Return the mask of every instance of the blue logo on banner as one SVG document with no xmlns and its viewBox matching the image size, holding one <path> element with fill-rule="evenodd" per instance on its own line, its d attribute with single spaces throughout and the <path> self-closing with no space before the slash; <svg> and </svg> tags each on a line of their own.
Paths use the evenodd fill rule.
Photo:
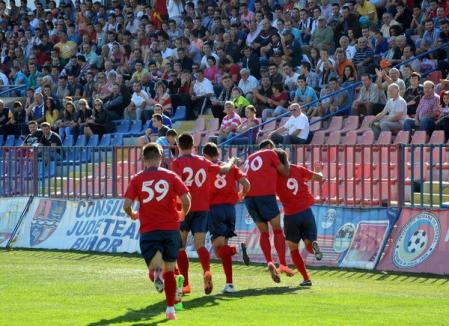
<svg viewBox="0 0 449 326">
<path fill-rule="evenodd" d="M 54 232 L 57 228 L 63 216 L 66 209 L 66 202 L 57 200 L 41 199 L 39 205 L 31 222 L 30 235 L 30 245 L 34 246 L 38 245 L 48 239 Z"/>
<path fill-rule="evenodd" d="M 440 225 L 436 216 L 428 212 L 419 213 L 419 214 L 408 222 L 403 228 L 394 245 L 393 262 L 398 268 L 412 268 L 426 261 L 433 253 L 438 245 L 441 233 Z"/>
</svg>

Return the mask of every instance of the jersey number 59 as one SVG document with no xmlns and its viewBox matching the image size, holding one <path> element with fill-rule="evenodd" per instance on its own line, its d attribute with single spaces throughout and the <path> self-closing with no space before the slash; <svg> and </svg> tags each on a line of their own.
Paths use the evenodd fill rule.
<svg viewBox="0 0 449 326">
<path fill-rule="evenodd" d="M 148 203 L 154 199 L 155 193 L 159 195 L 155 198 L 155 199 L 160 202 L 167 194 L 169 189 L 169 185 L 167 181 L 163 180 L 160 180 L 154 184 L 154 188 L 152 188 L 153 186 L 154 180 L 150 180 L 152 181 L 146 181 L 142 183 L 142 192 L 147 192 L 148 196 L 142 200 L 143 204 Z"/>
</svg>

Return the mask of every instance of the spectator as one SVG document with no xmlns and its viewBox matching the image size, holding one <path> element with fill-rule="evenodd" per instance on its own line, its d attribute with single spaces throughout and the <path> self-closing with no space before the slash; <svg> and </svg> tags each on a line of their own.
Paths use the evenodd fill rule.
<svg viewBox="0 0 449 326">
<path fill-rule="evenodd" d="M 51 130 L 50 124 L 44 121 L 41 125 L 42 136 L 41 136 L 39 141 L 39 145 L 45 147 L 62 147 L 62 141 L 59 135 Z M 51 150 L 49 149 L 45 150 L 41 149 L 39 152 L 39 156 L 43 158 L 44 165 L 47 165 L 50 161 L 59 159 L 61 154 L 59 150 Z"/>
<path fill-rule="evenodd" d="M 4 102 L 3 100 L 0 100 L 0 128 L 3 130 L 8 121 L 10 111 L 9 109 L 5 107 Z"/>
<path fill-rule="evenodd" d="M 241 119 L 239 115 L 235 111 L 235 107 L 233 102 L 227 101 L 224 106 L 224 111 L 226 114 L 220 126 L 219 132 L 218 136 L 210 136 L 209 141 L 219 144 L 218 145 L 225 141 L 231 137 L 232 137 L 232 133 L 235 133 L 238 127 L 241 123 Z"/>
<path fill-rule="evenodd" d="M 151 127 L 146 130 L 144 135 L 138 138 L 138 147 L 142 147 L 146 144 L 152 141 L 157 141 L 155 140 L 159 137 L 167 136 L 166 135 L 169 130 L 169 127 L 163 124 L 163 117 L 161 114 L 155 113 L 152 117 L 152 123 Z M 157 130 L 154 133 L 153 130 Z"/>
<path fill-rule="evenodd" d="M 288 107 L 291 113 L 290 117 L 284 125 L 270 133 L 269 137 L 274 143 L 286 145 L 291 144 L 306 144 L 308 140 L 309 136 L 309 122 L 307 117 L 302 111 L 302 107 L 297 103 L 293 103 Z"/>
<path fill-rule="evenodd" d="M 258 80 L 253 76 L 250 73 L 249 69 L 244 68 L 240 70 L 241 79 L 238 84 L 238 86 L 242 91 L 245 97 L 251 102 L 252 100 L 253 95 L 252 94 L 253 90 L 257 88 L 259 84 Z"/>
<path fill-rule="evenodd" d="M 435 47 L 440 35 L 440 30 L 435 28 L 434 23 L 431 19 L 427 19 L 425 23 L 425 31 L 422 37 L 422 39 L 417 42 L 417 49 L 415 53 L 420 54 L 428 50 L 432 47 Z"/>
<path fill-rule="evenodd" d="M 13 105 L 13 110 L 9 112 L 8 121 L 2 126 L 0 134 L 6 135 L 22 135 L 28 133 L 26 122 L 26 113 L 20 101 L 15 101 Z M 3 103 L 0 99 L 0 106 L 3 106 Z M 2 118 L 5 110 L 4 108 L 2 112 Z"/>
<path fill-rule="evenodd" d="M 237 136 L 239 137 L 230 141 L 228 145 L 247 144 L 256 144 L 257 135 L 260 128 L 255 128 L 261 123 L 260 119 L 256 117 L 256 108 L 252 105 L 248 105 L 245 109 L 245 118 L 243 118 L 241 123 L 234 132 L 229 135 L 228 140 Z M 254 128 L 254 129 L 248 132 L 250 128 Z"/>
<path fill-rule="evenodd" d="M 170 95 L 168 92 L 167 87 L 165 83 L 161 81 L 160 81 L 156 83 L 155 87 L 155 91 L 154 104 L 160 104 L 162 107 L 164 114 L 171 116 L 173 112 L 172 103 Z"/>
<path fill-rule="evenodd" d="M 193 84 L 191 98 L 192 106 L 187 114 L 189 119 L 194 119 L 198 115 L 204 112 L 204 109 L 210 106 L 210 99 L 214 93 L 213 85 L 209 80 L 204 77 L 204 73 L 202 69 L 198 69 L 195 75 L 196 79 Z"/>
<path fill-rule="evenodd" d="M 329 84 L 330 90 L 333 95 L 329 98 L 329 113 L 334 113 L 339 112 L 339 114 L 344 114 L 346 110 L 350 109 L 351 97 L 346 90 L 341 90 L 339 83 L 337 78 L 334 77 L 329 80 Z"/>
<path fill-rule="evenodd" d="M 352 60 L 356 67 L 356 69 L 359 74 L 360 75 L 364 73 L 371 73 L 371 67 L 370 65 L 373 61 L 374 53 L 372 49 L 367 45 L 368 41 L 365 37 L 360 37 L 357 42 L 356 51 Z"/>
<path fill-rule="evenodd" d="M 142 90 L 142 86 L 140 82 L 134 82 L 133 87 L 134 92 L 131 98 L 131 101 L 124 111 L 124 118 L 128 120 L 142 120 L 142 118 L 146 113 L 150 104 L 152 104 L 151 99 L 148 93 L 144 90 Z"/>
<path fill-rule="evenodd" d="M 77 125 L 78 117 L 75 106 L 73 102 L 70 101 L 65 103 L 65 108 L 61 119 L 60 119 L 54 124 L 54 128 L 55 130 L 61 128 L 69 128 L 70 132 L 70 134 L 78 136 L 78 129 Z"/>
<path fill-rule="evenodd" d="M 371 115 L 380 113 L 382 111 L 383 107 L 380 95 L 382 95 L 376 83 L 373 83 L 370 76 L 367 74 L 363 74 L 361 78 L 362 80 L 362 86 L 359 92 L 357 99 L 353 102 L 352 107 L 352 114 L 360 116 Z"/>
<path fill-rule="evenodd" d="M 110 96 L 108 97 L 106 102 L 104 104 L 104 109 L 109 113 L 112 120 L 120 120 L 123 116 L 125 105 L 124 97 L 121 91 L 119 84 L 115 83 L 112 88 L 112 92 Z"/>
<path fill-rule="evenodd" d="M 26 107 L 26 113 L 28 117 L 28 120 L 34 120 L 38 122 L 38 123 L 44 121 L 45 118 L 44 113 L 44 101 L 42 93 L 35 93 L 34 96 L 34 102 L 30 104 L 27 109 Z"/>
<path fill-rule="evenodd" d="M 223 75 L 222 82 L 222 88 L 218 96 L 219 97 L 212 97 L 211 100 L 212 109 L 212 113 L 215 118 L 218 118 L 220 123 L 221 123 L 222 119 L 223 119 L 224 115 L 223 111 L 225 102 L 231 100 L 231 96 L 233 88 L 234 88 L 234 84 L 230 76 L 226 74 L 227 75 Z"/>
<path fill-rule="evenodd" d="M 83 133 L 88 121 L 91 117 L 92 115 L 92 111 L 86 99 L 83 98 L 78 101 L 78 105 L 79 107 L 77 111 L 77 114 L 78 118 L 76 126 L 72 128 L 72 132 L 76 138 L 80 133 Z"/>
<path fill-rule="evenodd" d="M 404 99 L 400 96 L 399 91 L 399 85 L 393 83 L 388 86 L 388 100 L 382 112 L 376 115 L 375 120 L 371 124 L 373 130 L 377 139 L 381 131 L 389 131 L 396 132 L 403 129 L 404 123 L 407 116 L 407 105 Z"/>
<path fill-rule="evenodd" d="M 382 16 L 382 25 L 380 30 L 382 33 L 384 38 L 389 38 L 390 36 L 390 28 L 395 25 L 400 25 L 397 21 L 393 19 L 392 15 L 388 12 L 384 12 Z"/>
<path fill-rule="evenodd" d="M 326 18 L 323 16 L 318 17 L 318 25 L 312 34 L 310 44 L 320 49 L 332 50 L 334 46 L 334 33 L 331 27 L 327 26 Z"/>
<path fill-rule="evenodd" d="M 299 76 L 299 74 L 293 71 L 293 68 L 291 64 L 284 64 L 283 68 L 284 76 L 284 85 L 287 90 L 291 93 L 293 94 L 297 87 L 297 80 Z"/>
<path fill-rule="evenodd" d="M 295 96 L 293 102 L 298 103 L 299 103 L 301 107 L 308 107 L 307 110 L 307 115 L 308 115 L 312 112 L 314 107 L 316 107 L 316 103 L 318 100 L 318 98 L 315 92 L 311 87 L 307 85 L 306 81 L 305 76 L 301 75 L 298 79 L 297 84 L 298 82 L 298 87 L 295 92 Z"/>
<path fill-rule="evenodd" d="M 86 120 L 86 125 L 84 131 L 85 136 L 89 137 L 97 133 L 100 137 L 104 134 L 111 133 L 115 131 L 115 126 L 109 114 L 103 107 L 103 102 L 99 99 L 94 100 L 94 110 L 92 116 Z"/>
<path fill-rule="evenodd" d="M 289 97 L 288 92 L 284 90 L 283 84 L 273 84 L 272 89 L 272 96 L 268 101 L 268 105 L 262 112 L 262 120 L 265 121 L 271 117 L 277 117 L 287 112 L 288 112 L 287 108 Z"/>
<path fill-rule="evenodd" d="M 399 87 L 400 91 L 400 95 L 403 96 L 406 90 L 405 83 L 402 79 L 398 78 L 400 77 L 400 73 L 398 69 L 396 68 L 391 68 L 388 72 L 388 74 L 386 70 L 380 70 L 376 68 L 375 70 L 376 74 L 377 77 L 376 82 L 378 86 L 381 90 L 387 90 L 388 86 L 393 83 L 397 84 Z"/>
<path fill-rule="evenodd" d="M 318 75 L 313 71 L 311 71 L 311 64 L 305 61 L 301 63 L 301 70 L 300 68 L 301 74 L 299 75 L 303 75 L 306 79 L 306 84 L 311 87 L 311 88 L 316 89 L 318 88 L 320 79 Z"/>
<path fill-rule="evenodd" d="M 445 138 L 445 142 L 449 141 L 449 91 L 445 91 L 443 94 L 443 100 L 441 114 L 440 116 L 436 122 L 436 128 L 442 130 L 444 130 Z"/>
<path fill-rule="evenodd" d="M 32 120 L 28 122 L 28 127 L 29 133 L 25 138 L 23 143 L 22 146 L 38 146 L 40 143 L 43 136 L 42 132 L 43 131 L 38 128 L 38 124 L 37 122 Z"/>
<path fill-rule="evenodd" d="M 45 121 L 49 124 L 52 129 L 57 128 L 55 125 L 59 118 L 59 111 L 53 98 L 49 97 L 45 100 L 45 104 L 44 111 Z"/>
<path fill-rule="evenodd" d="M 231 95 L 231 99 L 229 99 L 233 102 L 234 106 L 234 108 L 240 115 L 242 111 L 243 113 L 246 106 L 250 105 L 250 102 L 244 97 L 243 93 L 239 87 L 234 87 L 232 90 Z"/>
<path fill-rule="evenodd" d="M 258 88 L 253 90 L 253 103 L 256 107 L 256 109 L 257 115 L 261 115 L 262 112 L 265 108 L 273 93 L 272 90 L 272 85 L 269 77 L 265 76 L 267 77 L 262 77 L 260 86 Z"/>
<path fill-rule="evenodd" d="M 411 75 L 410 80 L 410 85 L 407 89 L 404 95 L 404 99 L 406 100 L 407 104 L 407 113 L 409 116 L 413 116 L 416 114 L 416 110 L 421 98 L 423 94 L 423 86 L 419 84 L 421 76 L 419 73 L 415 72 L 414 71 Z"/>
<path fill-rule="evenodd" d="M 168 168 L 170 165 L 170 159 L 174 158 L 177 155 L 175 155 L 177 148 L 176 143 L 177 133 L 175 129 L 171 129 L 167 131 L 165 136 L 158 137 L 156 141 L 156 143 L 162 146 L 164 155 L 164 162 Z"/>
<path fill-rule="evenodd" d="M 404 130 L 408 131 L 412 131 L 412 129 L 418 128 L 425 131 L 429 137 L 429 138 L 436 126 L 436 122 L 441 114 L 440 96 L 435 93 L 434 84 L 432 81 L 425 81 L 423 84 L 423 89 L 424 93 L 419 102 L 418 106 L 416 110 L 416 114 L 414 119 L 407 118 L 404 123 Z"/>
</svg>

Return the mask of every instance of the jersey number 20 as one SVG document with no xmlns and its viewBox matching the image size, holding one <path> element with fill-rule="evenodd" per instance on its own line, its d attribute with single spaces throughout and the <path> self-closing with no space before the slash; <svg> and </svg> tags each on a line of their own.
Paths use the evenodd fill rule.
<svg viewBox="0 0 449 326">
<path fill-rule="evenodd" d="M 142 183 L 142 192 L 145 192 L 149 195 L 141 202 L 146 203 L 148 203 L 154 199 L 155 193 L 159 194 L 156 198 L 157 201 L 161 201 L 167 194 L 169 189 L 169 185 L 167 181 L 163 180 L 160 180 L 154 184 L 154 191 L 152 187 L 153 186 L 154 180 L 150 180 L 152 181 L 146 181 Z"/>
<path fill-rule="evenodd" d="M 199 189 L 203 185 L 206 180 L 207 177 L 206 172 L 204 169 L 200 169 L 196 172 L 195 176 L 193 169 L 189 167 L 185 167 L 183 170 L 183 174 L 187 174 L 187 177 L 185 181 L 185 185 L 189 187 L 192 186 L 192 185 L 194 181 L 196 185 Z"/>
</svg>

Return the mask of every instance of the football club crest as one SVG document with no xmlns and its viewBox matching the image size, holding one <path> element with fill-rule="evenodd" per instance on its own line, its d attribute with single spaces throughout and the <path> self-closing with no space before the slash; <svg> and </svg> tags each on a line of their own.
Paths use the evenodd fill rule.
<svg viewBox="0 0 449 326">
<path fill-rule="evenodd" d="M 334 209 L 331 208 L 327 210 L 326 214 L 323 215 L 321 219 L 321 226 L 323 229 L 327 229 L 331 227 L 334 223 L 337 215 L 337 211 Z"/>
<path fill-rule="evenodd" d="M 436 216 L 428 212 L 424 212 L 417 215 L 406 224 L 403 228 L 394 245 L 393 262 L 398 268 L 412 268 L 424 262 L 432 255 L 439 243 L 441 232 L 440 224 Z"/>
<path fill-rule="evenodd" d="M 30 247 L 36 246 L 40 244 L 49 238 L 54 232 L 57 228 L 63 216 L 66 209 L 66 202 L 64 201 L 45 199 L 41 199 L 31 222 L 30 235 Z"/>
</svg>

